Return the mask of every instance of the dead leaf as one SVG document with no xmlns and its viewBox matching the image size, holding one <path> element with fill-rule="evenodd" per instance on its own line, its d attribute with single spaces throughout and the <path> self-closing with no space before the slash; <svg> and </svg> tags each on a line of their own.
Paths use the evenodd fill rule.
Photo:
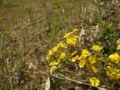
<svg viewBox="0 0 120 90">
<path fill-rule="evenodd" d="M 120 38 L 118 38 L 116 42 L 117 45 L 120 45 Z"/>
<path fill-rule="evenodd" d="M 45 84 L 45 90 L 50 90 L 50 78 L 49 76 Z"/>
</svg>

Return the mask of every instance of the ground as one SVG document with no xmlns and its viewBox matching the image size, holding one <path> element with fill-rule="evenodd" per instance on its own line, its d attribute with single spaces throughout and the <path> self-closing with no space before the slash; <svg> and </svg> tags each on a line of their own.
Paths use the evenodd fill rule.
<svg viewBox="0 0 120 90">
<path fill-rule="evenodd" d="M 0 73 L 1 74 L 0 79 L 0 90 L 21 90 L 19 89 L 28 90 L 43 90 L 45 87 L 45 83 L 49 75 L 49 70 L 48 63 L 45 58 L 48 53 L 49 49 L 60 41 L 66 32 L 73 30 L 74 28 L 78 28 L 79 32 L 83 29 L 85 30 L 86 35 L 84 35 L 83 46 L 82 44 L 81 48 L 85 47 L 89 47 L 90 45 L 94 43 L 93 38 L 91 33 L 95 33 L 97 36 L 98 31 L 94 31 L 93 27 L 95 27 L 94 22 L 99 20 L 106 21 L 109 25 L 109 23 L 114 24 L 116 28 L 115 29 L 117 33 L 120 29 L 120 21 L 118 20 L 120 12 L 119 6 L 120 7 L 119 3 L 115 2 L 107 1 L 107 4 L 102 2 L 102 0 L 100 1 L 100 5 L 100 6 L 97 5 L 99 2 L 98 2 L 94 0 L 89 1 L 87 0 L 53 0 L 39 0 L 23 1 L 21 0 L 20 2 L 16 2 L 2 3 L 0 7 L 0 16 L 1 14 L 0 21 L 0 59 L 2 63 L 0 65 L 1 70 Z M 57 88 L 56 90 L 64 90 L 59 86 L 53 82 L 51 88 L 51 90 L 55 90 L 55 88 Z M 100 40 L 101 36 L 97 37 L 97 39 L 95 35 L 95 41 Z M 71 85 L 71 86 L 64 87 L 67 89 L 75 85 Z M 101 12 L 97 9 L 101 7 Z M 75 78 L 79 76 L 77 73 Z M 118 33 L 118 39 L 120 35 Z"/>
</svg>

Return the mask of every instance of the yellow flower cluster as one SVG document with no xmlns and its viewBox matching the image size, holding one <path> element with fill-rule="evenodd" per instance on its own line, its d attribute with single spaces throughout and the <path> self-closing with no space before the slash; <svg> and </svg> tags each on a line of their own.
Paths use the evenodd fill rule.
<svg viewBox="0 0 120 90">
<path fill-rule="evenodd" d="M 75 45 L 77 41 L 77 39 L 80 37 L 78 36 L 73 35 L 74 33 L 78 31 L 78 29 L 73 29 L 73 31 L 65 34 L 64 38 L 66 39 L 66 43 L 69 45 Z"/>
<path fill-rule="evenodd" d="M 91 54 L 87 49 L 83 49 L 81 54 L 79 58 L 78 59 L 80 60 L 79 67 L 82 68 L 83 68 L 88 60 L 88 57 L 92 55 Z"/>
<path fill-rule="evenodd" d="M 75 55 L 77 56 L 72 57 L 71 62 L 75 62 L 78 61 L 79 63 L 79 67 L 82 68 L 86 68 L 86 69 L 95 73 L 97 73 L 97 70 L 98 72 L 96 65 L 95 67 L 96 62 L 100 61 L 99 62 L 101 61 L 99 60 L 103 57 L 99 55 L 99 58 L 96 53 L 96 55 L 92 55 L 92 53 L 86 49 L 83 49 L 80 55 Z M 97 52 L 99 49 L 99 51 L 103 48 L 97 45 L 95 45 L 91 47 L 93 48 L 97 46 Z M 75 52 L 76 54 L 76 51 L 74 52 L 70 55 L 74 55 Z M 94 50 L 96 51 L 96 47 Z"/>
<path fill-rule="evenodd" d="M 58 45 L 57 43 L 57 46 L 52 48 L 49 52 L 46 58 L 49 62 L 50 61 L 49 67 L 50 66 L 51 67 L 50 70 L 51 72 L 56 68 L 54 67 L 58 65 L 62 62 L 60 61 L 64 61 L 61 59 L 64 59 L 68 57 L 68 59 L 69 61 L 73 63 L 74 62 L 78 61 L 79 63 L 79 67 L 82 68 L 86 68 L 86 69 L 95 73 L 99 72 L 98 71 L 97 68 L 94 64 L 98 61 L 100 61 L 101 57 L 98 58 L 97 56 L 91 54 L 91 52 L 86 49 L 84 49 L 82 50 L 80 55 L 76 54 L 77 52 L 78 51 L 73 51 L 75 52 L 71 53 L 71 57 L 69 52 L 69 57 L 67 54 L 67 53 L 62 50 L 62 52 L 60 48 L 62 48 L 67 51 L 68 50 L 67 45 L 68 47 L 68 44 L 62 41 L 62 43 L 61 41 Z M 52 58 L 54 57 L 57 59 Z M 100 45 L 99 47 L 101 48 Z M 54 60 L 51 60 L 52 59 Z"/>
<path fill-rule="evenodd" d="M 87 70 L 94 71 L 92 72 L 97 73 L 98 70 L 97 69 L 95 66 L 95 64 L 98 60 L 97 56 L 91 54 L 87 49 L 83 49 L 82 52 L 82 53 L 78 59 L 79 60 L 80 60 L 79 66 L 80 68 L 84 68 L 84 66 Z"/>
<path fill-rule="evenodd" d="M 120 68 L 119 68 L 120 66 L 119 62 L 120 64 L 120 55 L 116 52 L 114 53 L 109 55 L 109 59 L 108 63 L 106 67 L 106 74 L 109 78 L 110 77 L 111 80 L 120 80 Z M 120 45 L 118 45 L 117 48 L 118 51 L 120 49 Z"/>
<path fill-rule="evenodd" d="M 111 80 L 120 80 L 120 69 L 117 69 L 113 66 L 107 66 L 106 71 L 107 76 L 109 76 Z"/>
<path fill-rule="evenodd" d="M 65 34 L 64 39 L 65 40 L 63 40 L 51 49 L 49 51 L 48 55 L 46 57 L 47 62 L 48 61 L 50 68 L 50 72 L 52 73 L 61 62 L 64 61 L 65 58 L 67 58 L 68 47 L 73 46 L 77 43 L 78 37 L 79 36 L 74 35 L 76 31 L 77 33 L 78 29 L 72 29 L 74 30 L 70 32 Z"/>
<path fill-rule="evenodd" d="M 120 63 L 119 65 L 120 61 L 120 55 L 116 52 L 114 53 L 109 55 L 109 63 L 107 64 L 106 71 L 107 76 L 110 77 L 111 80 L 120 80 Z M 118 51 L 120 46 L 118 44 L 117 49 Z"/>
<path fill-rule="evenodd" d="M 111 80 L 120 80 L 120 56 L 118 52 L 111 54 L 109 56 L 103 55 L 104 54 L 100 51 L 104 48 L 98 45 L 93 45 L 90 49 L 92 50 L 86 49 L 84 49 L 80 51 L 77 45 L 78 44 L 77 41 L 79 37 L 80 36 L 75 35 L 75 31 L 76 32 L 79 30 L 77 29 L 73 29 L 73 31 L 69 32 L 64 35 L 64 39 L 59 43 L 51 49 L 49 51 L 47 57 L 46 55 L 46 60 L 48 61 L 50 69 L 49 70 L 51 74 L 56 68 L 57 70 L 58 66 L 63 66 L 61 65 L 66 64 L 66 68 L 69 63 L 74 63 L 76 62 L 81 70 L 85 70 L 89 72 L 89 71 L 91 72 L 91 76 L 94 75 L 100 74 L 102 71 L 102 74 L 106 74 Z M 100 81 L 97 77 L 93 77 L 89 79 L 91 85 L 95 86 L 99 86 L 100 82 Z M 120 45 L 118 45 L 117 48 L 118 51 L 120 50 Z M 63 70 L 63 67 L 62 68 Z"/>
<path fill-rule="evenodd" d="M 50 67 L 50 71 L 52 74 L 53 70 L 55 70 L 58 65 L 60 64 L 61 60 L 62 59 L 66 57 L 66 53 L 64 52 L 59 52 L 61 48 L 62 49 L 66 49 L 67 47 L 66 43 L 64 43 L 63 41 L 61 42 L 55 46 L 50 50 L 49 51 L 48 56 L 47 54 L 46 59 L 48 62 Z"/>
</svg>

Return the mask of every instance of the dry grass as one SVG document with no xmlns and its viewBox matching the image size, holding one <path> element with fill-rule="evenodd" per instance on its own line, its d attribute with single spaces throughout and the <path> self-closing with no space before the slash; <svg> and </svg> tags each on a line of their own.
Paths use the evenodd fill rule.
<svg viewBox="0 0 120 90">
<path fill-rule="evenodd" d="M 11 3 L 11 2 L 7 4 L 7 3 L 0 6 L 0 13 L 1 17 L 0 18 L 0 62 L 1 60 L 0 66 L 1 70 L 0 71 L 0 90 L 43 90 L 44 86 L 44 84 L 48 75 L 48 66 L 45 57 L 48 52 L 49 49 L 58 42 L 65 33 L 73 29 L 73 28 L 77 28 L 80 30 L 83 28 L 90 31 L 90 27 L 93 22 L 97 19 L 97 20 L 101 20 L 101 18 L 99 15 L 98 6 L 96 6 L 97 2 L 94 2 L 94 0 L 89 1 L 85 0 L 76 0 L 78 1 L 72 0 L 35 0 L 31 0 L 31 2 L 25 1 L 25 2 L 21 0 L 20 2 L 15 2 L 15 4 Z M 53 88 L 59 87 L 57 83 L 55 87 L 53 84 Z M 66 86 L 67 89 L 70 86 Z M 58 89 L 56 90 L 60 90 L 62 89 Z"/>
</svg>

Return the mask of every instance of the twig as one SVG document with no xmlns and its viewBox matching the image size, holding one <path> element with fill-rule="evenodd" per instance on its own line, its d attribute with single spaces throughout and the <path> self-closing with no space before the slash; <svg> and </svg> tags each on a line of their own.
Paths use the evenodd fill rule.
<svg viewBox="0 0 120 90">
<path fill-rule="evenodd" d="M 56 74 L 50 74 L 51 76 L 61 79 L 66 79 L 73 82 L 80 84 L 84 84 L 90 86 L 97 88 L 99 89 L 97 90 L 107 90 L 107 89 L 99 87 L 97 87 L 87 83 L 85 83 L 85 80 L 79 81 L 71 79 L 68 77 L 63 75 L 63 74 L 58 73 Z"/>
</svg>

